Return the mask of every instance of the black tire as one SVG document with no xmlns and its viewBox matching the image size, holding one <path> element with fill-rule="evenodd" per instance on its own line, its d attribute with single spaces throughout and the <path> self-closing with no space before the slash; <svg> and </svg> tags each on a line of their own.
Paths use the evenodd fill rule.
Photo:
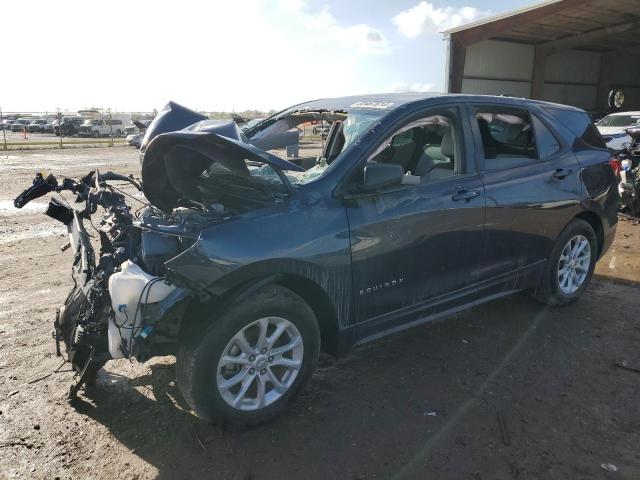
<svg viewBox="0 0 640 480">
<path fill-rule="evenodd" d="M 562 306 L 570 304 L 578 300 L 578 299 L 587 287 L 592 277 L 597 259 L 598 251 L 598 244 L 596 235 L 591 225 L 586 221 L 579 219 L 573 219 L 558 237 L 550 255 L 542 276 L 538 285 L 533 293 L 534 298 L 540 302 L 550 306 Z M 562 291 L 558 275 L 558 271 L 560 259 L 563 250 L 569 241 L 578 235 L 582 235 L 588 240 L 591 254 L 590 262 L 586 276 L 576 291 L 569 294 Z"/>
<path fill-rule="evenodd" d="M 178 351 L 177 360 L 177 382 L 186 401 L 200 418 L 229 429 L 243 429 L 266 422 L 278 415 L 287 407 L 287 403 L 297 395 L 311 376 L 317 364 L 320 346 L 320 333 L 316 318 L 312 310 L 298 295 L 283 287 L 276 285 L 267 285 L 244 299 L 234 302 L 223 308 L 217 318 L 201 318 L 196 320 L 185 334 Z M 302 363 L 297 375 L 288 390 L 278 399 L 269 405 L 259 409 L 247 411 L 236 409 L 226 402 L 220 393 L 216 383 L 217 365 L 231 339 L 240 331 L 257 320 L 266 317 L 281 317 L 292 323 L 298 330 L 302 339 L 303 350 Z"/>
</svg>

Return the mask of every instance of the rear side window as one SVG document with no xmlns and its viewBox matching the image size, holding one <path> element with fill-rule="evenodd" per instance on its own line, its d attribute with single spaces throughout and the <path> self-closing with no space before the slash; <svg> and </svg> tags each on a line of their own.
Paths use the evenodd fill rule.
<svg viewBox="0 0 640 480">
<path fill-rule="evenodd" d="M 484 152 L 484 170 L 498 170 L 520 166 L 538 160 L 537 146 L 531 119 L 527 112 L 485 108 L 477 110 L 476 117 Z"/>
<path fill-rule="evenodd" d="M 565 109 L 553 108 L 546 108 L 547 112 L 551 114 L 573 133 L 580 138 L 587 144 L 593 147 L 605 149 L 606 145 L 599 132 L 592 122 L 586 112 Z"/>
<path fill-rule="evenodd" d="M 561 149 L 560 144 L 552 132 L 534 115 L 531 117 L 535 132 L 535 136 L 537 140 L 538 150 L 540 160 L 547 160 Z"/>
</svg>

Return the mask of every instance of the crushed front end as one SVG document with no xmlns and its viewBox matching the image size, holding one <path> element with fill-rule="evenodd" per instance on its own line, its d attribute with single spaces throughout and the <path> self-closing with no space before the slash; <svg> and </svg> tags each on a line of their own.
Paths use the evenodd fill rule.
<svg viewBox="0 0 640 480">
<path fill-rule="evenodd" d="M 266 205 L 281 202 L 294 188 L 283 171 L 303 169 L 246 143 L 236 124 L 201 121 L 198 114 L 174 107 L 175 111 L 162 112 L 148 130 L 145 148 L 141 179 L 114 173 L 93 171 L 78 180 L 37 174 L 31 186 L 15 199 L 14 205 L 20 209 L 30 201 L 48 194 L 69 191 L 76 195 L 76 206 L 53 197 L 45 214 L 67 226 L 70 248 L 73 253 L 72 275 L 75 286 L 57 312 L 54 325 L 57 354 L 65 356 L 78 375 L 69 395 L 74 396 L 82 385 L 92 383 L 98 370 L 110 359 L 133 358 L 143 361 L 155 355 L 176 354 L 181 324 L 191 303 L 210 298 L 203 288 L 190 286 L 188 277 L 174 275 L 165 264 L 194 245 L 203 229 L 236 219 L 243 214 Z M 132 200 L 141 203 L 141 207 L 134 211 L 130 204 Z M 180 131 L 169 131 L 185 124 L 191 128 Z"/>
</svg>

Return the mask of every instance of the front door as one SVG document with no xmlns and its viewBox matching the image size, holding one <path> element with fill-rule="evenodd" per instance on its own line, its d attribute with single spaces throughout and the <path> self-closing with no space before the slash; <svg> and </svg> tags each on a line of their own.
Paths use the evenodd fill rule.
<svg viewBox="0 0 640 480">
<path fill-rule="evenodd" d="M 479 257 L 482 253 L 485 198 L 482 184 L 471 160 L 472 145 L 463 137 L 462 120 L 457 107 L 428 112 L 395 130 L 366 163 L 399 163 L 407 174 L 403 185 L 359 195 L 351 195 L 346 203 L 351 235 L 352 270 L 359 339 L 414 321 L 424 314 L 424 309 L 446 295 L 472 285 L 478 277 Z"/>
</svg>

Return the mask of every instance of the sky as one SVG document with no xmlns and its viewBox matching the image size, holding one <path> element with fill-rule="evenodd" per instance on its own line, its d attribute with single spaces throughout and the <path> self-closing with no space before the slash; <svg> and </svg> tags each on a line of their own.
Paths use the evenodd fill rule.
<svg viewBox="0 0 640 480">
<path fill-rule="evenodd" d="M 82 0 L 31 0 L 27 1 L 3 1 L 0 10 L 0 31 L 4 40 L 0 62 L 0 107 L 5 111 L 51 111 L 99 107 L 122 111 L 150 111 L 172 100 L 195 109 L 211 111 L 277 110 L 310 99 L 377 92 L 436 91 L 444 90 L 446 44 L 440 31 L 529 4 L 532 0 L 400 0 L 390 1 L 370 0 L 201 0 L 110 0 L 106 3 Z"/>
</svg>

